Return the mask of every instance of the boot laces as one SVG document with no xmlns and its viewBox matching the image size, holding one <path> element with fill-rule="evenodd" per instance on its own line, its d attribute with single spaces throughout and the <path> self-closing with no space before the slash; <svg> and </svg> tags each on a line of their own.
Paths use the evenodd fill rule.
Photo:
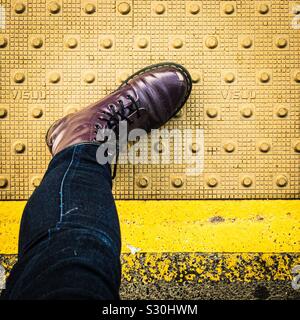
<svg viewBox="0 0 300 320">
<path fill-rule="evenodd" d="M 137 112 L 137 116 L 140 117 L 140 105 L 132 96 L 128 95 L 127 94 L 127 99 L 131 101 L 131 104 L 125 107 L 125 106 L 122 100 L 118 100 L 117 103 L 119 106 L 118 108 L 116 104 L 112 104 L 108 105 L 108 111 L 101 111 L 101 115 L 97 118 L 100 120 L 108 122 L 107 123 L 107 127 L 110 129 L 114 129 L 118 127 L 118 122 L 125 120 L 129 123 L 133 122 L 129 117 L 132 113 L 136 111 Z M 96 123 L 95 128 L 98 129 L 100 128 L 100 124 Z"/>
<path fill-rule="evenodd" d="M 125 97 L 132 102 L 129 105 L 125 107 L 124 103 L 121 99 L 117 101 L 117 104 L 108 104 L 108 111 L 102 111 L 98 119 L 107 123 L 107 127 L 115 131 L 117 141 L 116 142 L 116 162 L 114 166 L 113 174 L 112 175 L 112 179 L 114 179 L 116 175 L 116 169 L 119 156 L 119 129 L 118 122 L 126 120 L 130 124 L 134 121 L 128 117 L 136 111 L 138 119 L 141 115 L 140 110 L 141 107 L 139 101 L 136 101 L 130 94 Z M 109 139 L 107 138 L 103 140 L 97 140 L 97 135 L 99 131 L 103 127 L 98 123 L 96 123 L 95 126 L 96 131 L 95 132 L 96 136 L 93 141 L 105 142 Z"/>
</svg>

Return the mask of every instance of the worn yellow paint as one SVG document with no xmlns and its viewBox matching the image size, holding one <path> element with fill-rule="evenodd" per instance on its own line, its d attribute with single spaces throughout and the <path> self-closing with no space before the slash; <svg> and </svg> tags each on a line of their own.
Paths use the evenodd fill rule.
<svg viewBox="0 0 300 320">
<path fill-rule="evenodd" d="M 174 253 L 138 253 L 134 255 L 125 253 L 122 257 L 122 271 L 123 279 L 130 282 L 155 283 L 158 281 L 171 282 L 180 282 L 191 281 L 189 282 L 218 281 L 234 282 L 241 281 L 245 282 L 258 281 L 291 281 L 293 278 L 292 270 L 294 266 L 300 264 L 300 254 L 250 253 L 225 253 L 221 254 L 217 253 L 213 254 L 187 253 L 180 254 Z"/>
<path fill-rule="evenodd" d="M 286 281 L 291 282 L 296 275 L 292 271 L 295 266 L 300 264 L 300 254 L 280 253 L 193 253 L 138 253 L 136 254 L 126 253 L 121 254 L 122 264 L 122 273 L 123 283 L 126 287 L 126 282 L 131 282 L 137 284 L 137 290 L 140 284 L 159 283 L 165 282 L 171 284 L 184 282 L 201 283 L 207 281 L 218 282 L 223 281 L 227 283 L 241 282 L 266 281 Z M 0 255 L 0 265 L 5 268 L 7 276 L 17 260 L 17 255 Z"/>
<path fill-rule="evenodd" d="M 300 200 L 278 200 L 204 201 L 141 201 L 134 200 L 130 201 L 116 201 L 120 217 L 122 233 L 123 252 L 128 252 L 136 248 L 141 252 L 264 252 L 300 252 Z M 0 254 L 12 254 L 17 252 L 17 239 L 21 214 L 26 202 L 9 201 L 0 203 Z"/>
</svg>

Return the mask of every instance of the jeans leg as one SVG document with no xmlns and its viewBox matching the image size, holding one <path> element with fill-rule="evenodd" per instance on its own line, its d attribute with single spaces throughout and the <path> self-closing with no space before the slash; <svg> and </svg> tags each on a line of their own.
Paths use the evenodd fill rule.
<svg viewBox="0 0 300 320">
<path fill-rule="evenodd" d="M 120 250 L 121 246 L 119 221 L 111 189 L 111 174 L 109 165 L 99 165 L 96 160 L 97 145 L 89 144 L 82 144 L 65 149 L 53 158 L 43 179 L 40 186 L 34 192 L 26 205 L 22 218 L 19 239 L 19 257 L 18 262 L 13 269 L 7 283 L 6 297 L 13 299 L 58 299 L 62 298 L 103 299 L 117 299 L 120 283 Z"/>
</svg>

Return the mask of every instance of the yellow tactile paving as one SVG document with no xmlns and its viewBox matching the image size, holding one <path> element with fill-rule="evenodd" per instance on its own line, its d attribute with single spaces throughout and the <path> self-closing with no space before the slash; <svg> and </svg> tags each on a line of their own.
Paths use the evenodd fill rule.
<svg viewBox="0 0 300 320">
<path fill-rule="evenodd" d="M 154 165 L 120 166 L 114 189 L 117 199 L 128 199 L 269 198 L 299 198 L 300 184 L 299 174 L 300 158 L 300 113 L 299 109 L 300 91 L 300 32 L 296 25 L 299 20 L 298 1 L 264 0 L 223 1 L 211 0 L 196 1 L 102 0 L 47 1 L 1 0 L 0 47 L 1 60 L 0 95 L 0 199 L 27 199 L 39 182 L 50 158 L 44 143 L 44 135 L 49 125 L 64 114 L 75 111 L 104 96 L 133 72 L 149 64 L 164 61 L 180 62 L 189 69 L 192 75 L 194 87 L 191 97 L 181 114 L 168 124 L 168 128 L 200 127 L 204 129 L 204 162 L 204 172 L 198 177 L 185 176 L 185 166 L 173 165 Z"/>
</svg>

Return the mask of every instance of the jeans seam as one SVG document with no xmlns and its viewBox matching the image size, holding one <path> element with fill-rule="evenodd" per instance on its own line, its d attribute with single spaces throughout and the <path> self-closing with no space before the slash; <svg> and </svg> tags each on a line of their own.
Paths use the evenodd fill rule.
<svg viewBox="0 0 300 320">
<path fill-rule="evenodd" d="M 62 222 L 64 205 L 64 198 L 63 189 L 65 180 L 68 174 L 73 163 L 77 147 L 78 146 L 75 146 L 72 155 L 72 157 L 67 169 L 66 170 L 62 179 L 60 187 L 60 221 L 58 222 Z"/>
<path fill-rule="evenodd" d="M 57 222 L 55 227 L 50 227 L 48 230 L 48 245 L 51 238 L 51 231 L 54 229 L 58 229 L 58 224 L 62 222 L 63 215 L 64 215 L 63 211 L 64 207 L 64 200 L 63 189 L 65 180 L 69 172 L 74 161 L 75 154 L 77 147 L 76 145 L 75 145 L 73 150 L 71 159 L 69 164 L 65 172 L 64 173 L 60 186 L 59 196 L 60 206 L 59 204 L 60 210 L 60 217 L 58 222 Z"/>
</svg>

